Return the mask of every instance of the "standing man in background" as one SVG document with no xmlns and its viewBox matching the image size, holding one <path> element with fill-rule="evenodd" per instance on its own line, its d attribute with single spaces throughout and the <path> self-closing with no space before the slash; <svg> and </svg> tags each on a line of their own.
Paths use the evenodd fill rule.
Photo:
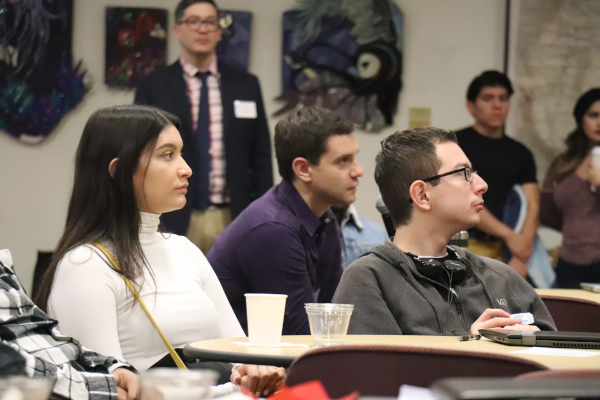
<svg viewBox="0 0 600 400">
<path fill-rule="evenodd" d="M 243 210 L 254 200 L 266 192 L 273 184 L 270 137 L 259 83 L 256 77 L 244 71 L 238 70 L 217 61 L 216 47 L 221 38 L 217 4 L 212 0 L 181 0 L 176 8 L 173 31 L 182 48 L 181 58 L 170 66 L 155 72 L 142 79 L 137 88 L 135 103 L 155 106 L 178 116 L 181 121 L 180 131 L 184 144 L 184 157 L 194 172 L 190 180 L 190 189 L 186 206 L 181 210 L 163 215 L 161 220 L 168 230 L 181 235 L 185 235 L 206 254 L 211 247 L 217 235 Z"/>
<path fill-rule="evenodd" d="M 476 121 L 474 125 L 456 132 L 459 145 L 472 163 L 474 169 L 489 186 L 488 190 L 483 196 L 485 207 L 480 214 L 481 218 L 480 224 L 469 232 L 472 240 L 468 249 L 478 254 L 501 260 L 504 246 L 513 254 L 508 264 L 525 278 L 527 274 L 527 264 L 532 251 L 538 225 L 539 203 L 540 194 L 537 182 L 535 162 L 531 151 L 522 144 L 504 134 L 504 127 L 510 107 L 510 96 L 514 93 L 511 83 L 506 75 L 497 71 L 485 71 L 471 82 L 467 92 L 467 109 Z M 507 198 L 515 184 L 521 185 L 527 201 L 527 213 L 522 233 L 516 233 L 503 222 L 503 211 Z"/>
</svg>

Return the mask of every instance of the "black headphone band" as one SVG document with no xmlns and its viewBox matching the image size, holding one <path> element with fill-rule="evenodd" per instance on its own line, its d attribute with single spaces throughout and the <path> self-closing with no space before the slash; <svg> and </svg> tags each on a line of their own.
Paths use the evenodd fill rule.
<svg viewBox="0 0 600 400">
<path fill-rule="evenodd" d="M 453 259 L 446 260 L 442 262 L 438 259 L 432 258 L 420 258 L 409 253 L 406 254 L 412 259 L 417 270 L 420 274 L 431 279 L 437 280 L 447 274 L 448 278 L 452 277 L 452 284 L 460 284 L 467 276 L 467 268 L 456 251 L 450 247 L 447 247 L 448 253 Z"/>
</svg>

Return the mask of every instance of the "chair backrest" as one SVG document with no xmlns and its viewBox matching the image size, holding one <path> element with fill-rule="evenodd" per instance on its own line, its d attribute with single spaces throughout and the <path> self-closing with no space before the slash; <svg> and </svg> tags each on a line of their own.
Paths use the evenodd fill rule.
<svg viewBox="0 0 600 400">
<path fill-rule="evenodd" d="M 516 377 L 516 379 L 552 379 L 556 378 L 565 379 L 572 379 L 587 378 L 600 380 L 600 368 L 598 369 L 592 369 L 570 370 L 553 370 L 537 371 L 523 374 Z"/>
<path fill-rule="evenodd" d="M 551 295 L 540 295 L 553 318 L 557 328 L 560 331 L 583 332 L 600 332 L 600 304 L 595 302 L 583 299 Z"/>
<path fill-rule="evenodd" d="M 293 362 L 288 371 L 287 384 L 290 386 L 316 379 L 320 380 L 332 398 L 336 398 L 357 390 L 364 396 L 398 396 L 399 387 L 403 384 L 428 387 L 436 380 L 453 377 L 512 377 L 529 372 L 547 370 L 544 366 L 535 362 L 510 356 L 485 353 L 401 346 L 364 345 L 354 346 L 335 346 L 308 351 Z"/>
</svg>

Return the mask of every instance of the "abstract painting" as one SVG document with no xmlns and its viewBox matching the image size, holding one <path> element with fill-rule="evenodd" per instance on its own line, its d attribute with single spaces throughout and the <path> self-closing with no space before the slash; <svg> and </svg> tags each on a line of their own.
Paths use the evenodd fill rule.
<svg viewBox="0 0 600 400">
<path fill-rule="evenodd" d="M 220 21 L 222 38 L 217 47 L 217 58 L 227 64 L 241 69 L 245 71 L 248 69 L 250 52 L 252 14 L 249 12 L 220 10 Z"/>
<path fill-rule="evenodd" d="M 85 74 L 81 67 L 81 62 L 74 64 L 72 57 L 72 28 L 73 0 L 49 1 L 20 1 L 0 0 L 0 130 L 19 140 L 29 143 L 38 143 L 48 136 L 64 116 L 79 104 L 89 89 L 83 82 Z"/>
<path fill-rule="evenodd" d="M 166 65 L 167 57 L 167 10 L 150 8 L 138 8 L 106 7 L 106 14 L 105 82 L 109 87 L 122 88 L 135 88 L 138 79 Z"/>
<path fill-rule="evenodd" d="M 282 95 L 277 98 L 286 104 L 274 115 L 279 115 L 297 107 L 314 105 L 328 108 L 357 124 L 367 131 L 378 132 L 387 125 L 391 125 L 398 106 L 398 98 L 402 85 L 403 14 L 392 0 L 300 0 L 297 8 L 283 14 Z"/>
</svg>

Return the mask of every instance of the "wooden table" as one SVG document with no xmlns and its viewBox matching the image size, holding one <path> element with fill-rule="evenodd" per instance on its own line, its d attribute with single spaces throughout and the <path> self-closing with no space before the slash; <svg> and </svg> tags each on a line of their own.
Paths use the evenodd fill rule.
<svg viewBox="0 0 600 400">
<path fill-rule="evenodd" d="M 459 342 L 455 336 L 368 335 L 347 335 L 345 343 L 349 345 L 369 344 L 384 345 L 396 345 L 444 349 L 461 350 L 469 352 L 485 352 L 512 356 L 537 362 L 549 368 L 570 370 L 579 369 L 600 369 L 600 350 L 585 350 L 594 352 L 599 355 L 590 357 L 570 357 L 535 355 L 512 353 L 514 351 L 527 348 L 519 346 L 509 346 L 490 341 L 486 339 Z M 247 347 L 234 344 L 231 342 L 247 342 L 248 338 L 219 339 L 196 342 L 185 346 L 183 353 L 187 356 L 209 360 L 231 362 L 272 365 L 287 367 L 299 356 L 313 347 L 311 336 L 282 336 L 282 342 L 309 345 L 309 347 Z"/>
<path fill-rule="evenodd" d="M 583 300 L 591 301 L 600 304 L 600 293 L 579 289 L 535 289 L 535 290 L 539 296 L 551 296 L 568 297 Z"/>
</svg>

